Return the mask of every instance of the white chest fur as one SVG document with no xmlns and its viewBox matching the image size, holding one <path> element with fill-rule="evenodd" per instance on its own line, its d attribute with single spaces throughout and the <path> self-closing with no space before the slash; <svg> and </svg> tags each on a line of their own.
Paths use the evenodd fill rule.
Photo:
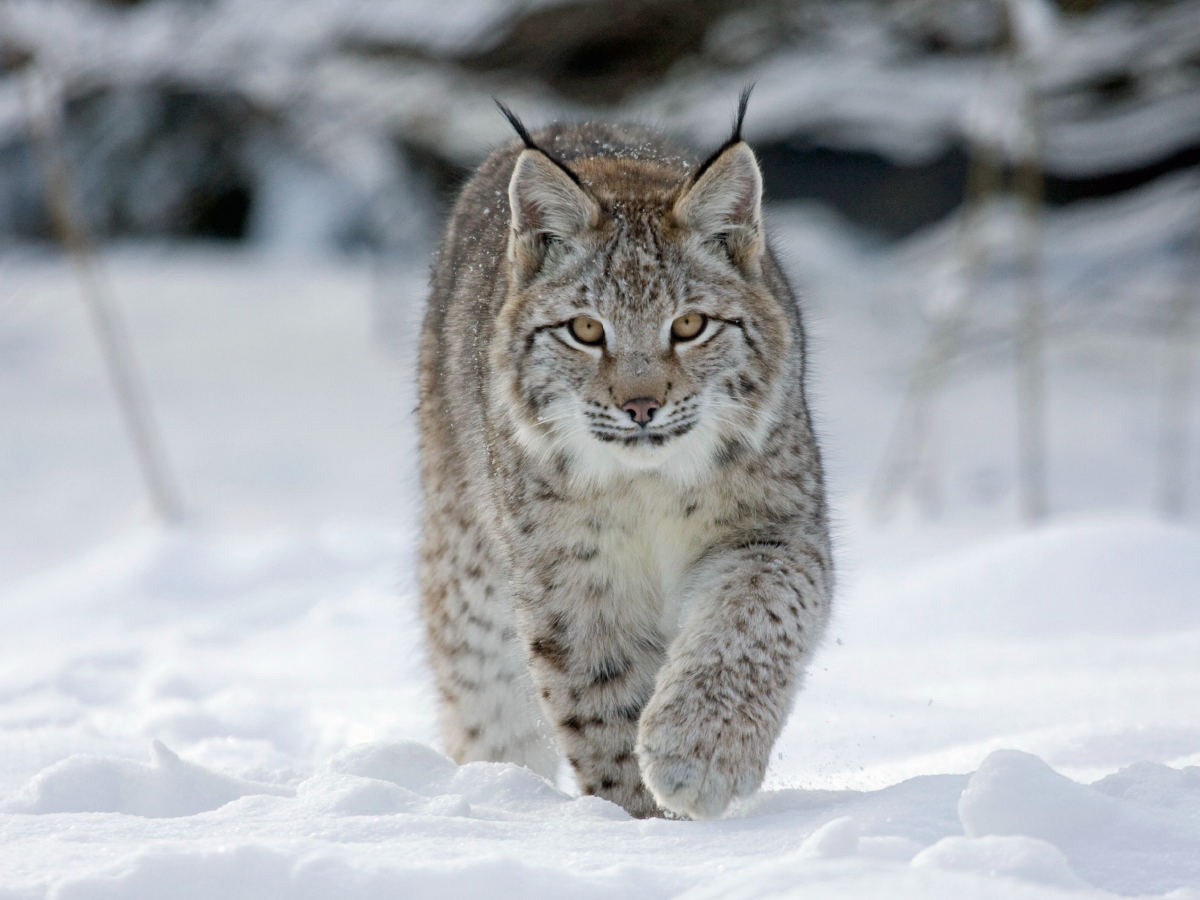
<svg viewBox="0 0 1200 900">
<path fill-rule="evenodd" d="M 593 507 L 595 519 L 602 526 L 596 536 L 598 552 L 591 571 L 612 585 L 614 596 L 629 615 L 655 621 L 667 642 L 674 638 L 679 629 L 685 603 L 682 588 L 687 571 L 714 541 L 715 533 L 711 512 L 702 505 L 692 506 L 685 502 L 675 486 L 653 474 L 642 474 L 624 481 L 597 498 Z"/>
</svg>

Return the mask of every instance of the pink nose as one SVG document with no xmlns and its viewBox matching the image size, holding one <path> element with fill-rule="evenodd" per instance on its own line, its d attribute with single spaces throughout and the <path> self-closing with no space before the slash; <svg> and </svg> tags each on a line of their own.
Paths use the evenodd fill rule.
<svg viewBox="0 0 1200 900">
<path fill-rule="evenodd" d="M 655 410 L 659 409 L 661 404 L 654 399 L 645 397 L 631 400 L 622 405 L 621 409 L 629 413 L 633 421 L 641 425 L 646 425 L 652 420 Z"/>
</svg>

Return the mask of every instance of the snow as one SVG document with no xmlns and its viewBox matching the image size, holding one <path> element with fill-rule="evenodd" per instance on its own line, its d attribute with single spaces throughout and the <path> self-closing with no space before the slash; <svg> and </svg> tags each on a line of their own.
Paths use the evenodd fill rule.
<svg viewBox="0 0 1200 900">
<path fill-rule="evenodd" d="M 1039 839 L 1042 847 L 1060 848 L 1077 872 L 1089 880 L 1123 893 L 1165 891 L 1195 883 L 1200 874 L 1200 861 L 1193 849 L 1200 844 L 1200 828 L 1193 817 L 1164 814 L 1157 804 L 1116 799 L 1097 789 L 1080 785 L 1060 775 L 1035 756 L 1012 750 L 994 752 L 985 760 L 964 791 L 957 807 L 968 840 L 986 835 L 1021 835 Z M 1044 852 L 1037 854 L 1030 864 L 1069 872 Z M 1182 788 L 1181 799 L 1195 801 L 1196 792 Z M 1138 781 L 1138 775 L 1126 771 L 1125 778 Z M 1194 776 L 1195 766 L 1183 771 Z"/>
<path fill-rule="evenodd" d="M 931 622 L 939 633 L 1035 638 L 1048 633 L 1063 637 L 1075 634 L 1143 635 L 1200 627 L 1200 609 L 1195 591 L 1200 583 L 1200 534 L 1195 529 L 1167 524 L 1149 518 L 1093 517 L 1054 523 L 1032 532 L 1013 535 L 969 548 L 916 569 L 859 580 L 848 600 L 880 614 L 881 618 L 861 623 L 858 630 L 883 640 L 899 631 L 907 638 L 930 634 Z M 882 618 L 886 606 L 907 609 L 910 621 L 897 623 Z M 968 606 L 961 601 L 967 595 L 973 599 Z"/>
<path fill-rule="evenodd" d="M 1002 876 L 1067 888 L 1080 888 L 1086 885 L 1074 872 L 1062 851 L 1047 841 L 1019 834 L 1002 836 L 992 835 L 981 837 L 947 837 L 919 853 L 910 864 L 915 868 L 928 868 Z"/>
<path fill-rule="evenodd" d="M 0 258 L 0 800 L 0 898 L 335 898 L 431 897 L 940 898 L 1200 897 L 1200 533 L 1194 519 L 1168 523 L 1152 515 L 1160 343 L 1156 303 L 1175 289 L 1180 237 L 1195 227 L 1195 182 L 1184 177 L 1119 200 L 1052 214 L 1047 221 L 1047 297 L 1055 313 L 1050 339 L 1052 517 L 1033 528 L 1017 523 L 1011 441 L 1010 291 L 1003 280 L 1009 213 L 998 207 L 989 233 L 997 263 L 985 273 L 971 334 L 941 400 L 941 513 L 929 518 L 907 503 L 880 522 L 868 496 L 926 318 L 923 301 L 954 243 L 953 222 L 890 249 L 864 243 L 823 212 L 803 205 L 771 210 L 778 245 L 804 288 L 813 335 L 814 403 L 829 462 L 841 579 L 836 620 L 814 663 L 761 791 L 713 822 L 634 821 L 616 806 L 509 764 L 456 765 L 439 752 L 433 687 L 422 647 L 413 565 L 417 503 L 412 374 L 426 261 L 345 259 L 171 246 L 115 248 L 103 261 L 131 334 L 191 516 L 185 526 L 165 530 L 152 522 L 68 268 L 59 259 L 13 249 Z"/>
<path fill-rule="evenodd" d="M 75 755 L 45 769 L 31 780 L 7 805 L 7 811 L 28 814 L 103 812 L 121 813 L 149 818 L 188 816 L 216 809 L 240 797 L 253 794 L 290 795 L 291 791 L 273 786 L 255 783 L 209 771 L 182 760 L 161 742 L 156 740 L 152 744 L 154 763 L 150 766 L 130 760 Z"/>
</svg>

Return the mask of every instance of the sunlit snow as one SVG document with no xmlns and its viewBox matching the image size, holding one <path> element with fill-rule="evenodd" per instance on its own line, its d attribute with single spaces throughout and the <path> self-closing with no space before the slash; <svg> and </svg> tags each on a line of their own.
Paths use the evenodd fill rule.
<svg viewBox="0 0 1200 900">
<path fill-rule="evenodd" d="M 954 246 L 951 223 L 888 250 L 862 244 L 824 213 L 800 206 L 772 211 L 778 247 L 805 294 L 812 335 L 813 399 L 829 465 L 840 569 L 839 608 L 760 791 L 716 822 L 633 821 L 618 807 L 507 764 L 456 765 L 441 755 L 416 603 L 413 559 L 418 503 L 412 377 L 426 263 L 287 258 L 263 253 L 131 246 L 105 256 L 114 295 L 125 313 L 192 519 L 167 531 L 152 522 L 70 271 L 57 258 L 11 252 L 0 259 L 0 395 L 4 447 L 0 489 L 0 898 L 443 898 L 448 897 L 921 898 L 1200 897 L 1200 530 L 1154 517 L 1155 415 L 1162 349 L 1158 331 L 1129 324 L 1175 287 L 1163 257 L 1194 222 L 1195 183 L 1185 180 L 1051 217 L 1047 229 L 1048 300 L 1060 314 L 1049 335 L 1051 518 L 1033 528 L 1016 521 L 1008 296 L 1000 281 L 986 283 L 974 337 L 939 402 L 941 510 L 928 518 L 908 503 L 880 522 L 867 499 L 923 328 L 923 302 Z"/>
</svg>

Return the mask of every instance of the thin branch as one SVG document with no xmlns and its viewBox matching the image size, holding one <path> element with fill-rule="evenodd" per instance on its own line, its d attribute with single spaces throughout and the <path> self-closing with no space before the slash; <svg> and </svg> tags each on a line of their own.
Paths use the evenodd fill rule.
<svg viewBox="0 0 1200 900">
<path fill-rule="evenodd" d="M 177 523 L 185 517 L 182 498 L 169 466 L 150 408 L 143 382 L 136 367 L 127 333 L 98 262 L 89 236 L 74 202 L 71 173 L 58 122 L 61 111 L 61 96 L 41 72 L 32 67 L 23 80 L 23 98 L 29 131 L 41 158 L 44 173 L 47 208 L 61 242 L 71 258 L 137 458 L 156 513 L 167 523 Z"/>
</svg>

